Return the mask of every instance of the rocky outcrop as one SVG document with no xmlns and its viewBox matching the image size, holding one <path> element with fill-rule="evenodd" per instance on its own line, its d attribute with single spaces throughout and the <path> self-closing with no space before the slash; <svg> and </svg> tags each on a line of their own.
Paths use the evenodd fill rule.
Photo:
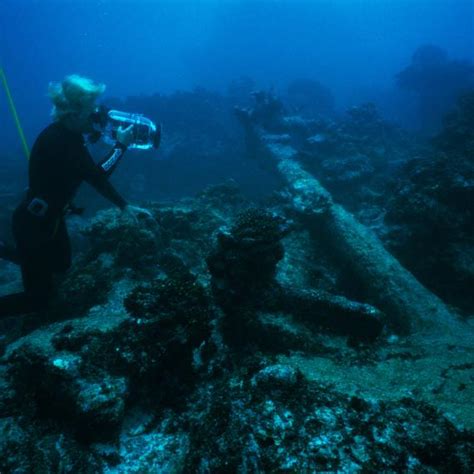
<svg viewBox="0 0 474 474">
<path fill-rule="evenodd" d="M 441 417 L 429 406 L 407 399 L 395 404 L 344 396 L 327 386 L 307 382 L 298 371 L 284 365 L 268 365 L 251 370 L 248 375 L 232 377 L 215 384 L 208 393 L 197 392 L 196 400 L 196 416 L 191 418 L 192 431 L 197 434 L 206 428 L 215 434 L 212 439 L 191 436 L 192 449 L 187 460 L 187 469 L 191 472 L 245 471 L 250 472 L 317 472 L 324 471 L 351 472 L 410 471 L 429 472 L 430 470 L 467 472 L 474 455 L 471 434 L 457 432 L 453 425 Z"/>
<path fill-rule="evenodd" d="M 469 402 L 469 348 L 452 351 L 439 345 L 431 360 L 402 342 L 391 352 L 383 352 L 388 343 L 379 323 L 384 316 L 371 306 L 353 301 L 339 293 L 339 274 L 329 264 L 321 247 L 313 249 L 306 221 L 289 222 L 300 214 L 275 200 L 270 208 L 247 207 L 230 184 L 206 190 L 198 198 L 173 204 L 148 204 L 154 219 L 141 223 L 160 242 L 158 251 L 144 256 L 140 266 L 118 253 L 119 241 L 142 235 L 128 232 L 128 222 L 111 222 L 120 217 L 111 212 L 98 215 L 90 248 L 75 264 L 69 287 L 69 316 L 77 309 L 74 319 L 48 324 L 6 346 L 6 353 L 0 361 L 0 471 L 11 472 L 127 473 L 132 472 L 297 471 L 429 470 L 471 472 L 473 435 L 458 425 Z M 428 380 L 426 363 L 440 372 L 424 388 L 431 405 L 426 404 L 406 382 L 393 397 L 393 362 L 412 361 Z M 436 410 L 438 393 L 445 400 L 457 400 L 456 425 Z M 73 298 L 73 288 L 81 288 L 82 307 Z M 143 235 L 145 248 L 154 241 Z M 445 413 L 454 405 L 439 404 Z M 356 381 L 359 373 L 372 375 Z M 403 379 L 401 365 L 396 380 Z M 94 304 L 84 304 L 90 296 Z M 444 360 L 434 357 L 446 353 Z"/>
</svg>

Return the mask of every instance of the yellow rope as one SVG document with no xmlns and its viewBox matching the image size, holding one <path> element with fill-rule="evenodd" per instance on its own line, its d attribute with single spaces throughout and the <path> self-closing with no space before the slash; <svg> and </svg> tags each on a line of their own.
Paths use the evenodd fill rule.
<svg viewBox="0 0 474 474">
<path fill-rule="evenodd" d="M 9 89 L 6 77 L 4 70 L 0 67 L 0 78 L 3 84 L 7 97 L 10 108 L 23 146 L 24 151 L 26 155 L 27 159 L 29 159 L 30 154 L 27 142 L 19 119 L 11 93 Z"/>
</svg>

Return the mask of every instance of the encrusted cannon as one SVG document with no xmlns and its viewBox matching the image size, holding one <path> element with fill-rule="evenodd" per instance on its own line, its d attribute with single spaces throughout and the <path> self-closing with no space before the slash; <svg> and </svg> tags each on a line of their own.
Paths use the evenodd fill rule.
<svg viewBox="0 0 474 474">
<path fill-rule="evenodd" d="M 368 296 L 369 302 L 382 310 L 385 314 L 384 319 L 393 330 L 403 334 L 417 333 L 424 330 L 437 331 L 444 333 L 462 330 L 457 316 L 435 295 L 427 289 L 387 251 L 374 233 L 356 220 L 355 217 L 334 201 L 331 195 L 321 184 L 315 176 L 306 171 L 298 159 L 298 151 L 289 144 L 288 136 L 282 130 L 266 129 L 259 118 L 264 114 L 266 101 L 259 100 L 255 109 L 236 109 L 236 114 L 243 125 L 247 136 L 247 144 L 251 156 L 266 163 L 285 183 L 291 195 L 291 205 L 296 214 L 303 218 L 306 225 L 314 226 L 323 237 L 330 250 L 355 277 Z M 274 106 L 270 111 L 274 123 Z"/>
</svg>

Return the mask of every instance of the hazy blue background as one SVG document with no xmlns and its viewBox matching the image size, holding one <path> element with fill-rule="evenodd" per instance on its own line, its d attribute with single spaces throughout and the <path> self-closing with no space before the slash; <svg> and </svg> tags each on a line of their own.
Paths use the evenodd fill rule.
<svg viewBox="0 0 474 474">
<path fill-rule="evenodd" d="M 48 121 L 50 108 L 46 94 L 48 82 L 70 73 L 86 74 L 108 85 L 107 94 L 113 96 L 165 93 L 178 89 L 190 89 L 197 85 L 224 91 L 231 80 L 247 74 L 263 87 L 284 88 L 290 79 L 301 76 L 318 79 L 333 91 L 339 108 L 368 99 L 379 99 L 387 115 L 397 117 L 397 97 L 389 92 L 394 86 L 393 76 L 409 63 L 414 50 L 422 44 L 431 43 L 441 47 L 454 59 L 474 59 L 473 0 L 315 0 L 311 1 L 279 0 L 258 1 L 250 0 L 193 1 L 109 0 L 0 0 L 0 61 L 6 71 L 30 144 Z M 14 153 L 20 149 L 4 94 L 0 91 L 0 151 Z"/>
</svg>

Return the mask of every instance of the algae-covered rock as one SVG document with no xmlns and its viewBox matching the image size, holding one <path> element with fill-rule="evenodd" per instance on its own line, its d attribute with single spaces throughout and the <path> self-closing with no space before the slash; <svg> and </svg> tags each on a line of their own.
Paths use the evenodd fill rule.
<svg viewBox="0 0 474 474">
<path fill-rule="evenodd" d="M 299 378 L 302 376 L 300 372 L 290 366 L 279 364 L 266 367 L 260 371 L 252 378 L 251 383 L 252 386 L 261 390 L 273 390 L 277 387 L 279 387 L 283 390 L 290 390 L 294 387 L 296 387 L 299 382 Z"/>
<path fill-rule="evenodd" d="M 75 396 L 76 411 L 78 419 L 77 425 L 80 432 L 81 437 L 88 439 L 100 438 L 110 439 L 119 428 L 124 416 L 125 408 L 125 403 L 128 393 L 128 380 L 123 377 L 112 377 L 107 375 L 93 380 L 78 380 L 78 390 Z"/>
<path fill-rule="evenodd" d="M 125 306 L 134 319 L 127 325 L 131 326 L 121 344 L 118 361 L 130 375 L 153 389 L 154 378 L 162 378 L 166 372 L 172 379 L 181 377 L 182 390 L 187 382 L 193 382 L 195 376 L 193 368 L 193 353 L 209 338 L 212 313 L 208 295 L 202 285 L 189 276 L 155 281 L 148 285 L 137 286 L 125 299 Z"/>
<path fill-rule="evenodd" d="M 115 265 L 118 269 L 129 268 L 138 273 L 150 271 L 158 256 L 161 238 L 159 225 L 154 219 L 146 214 L 140 214 L 134 219 L 131 215 L 123 214 L 116 210 L 101 211 L 82 231 L 90 239 L 94 255 L 107 252 L 113 256 Z"/>
<path fill-rule="evenodd" d="M 25 445 L 25 441 L 28 437 L 27 433 L 20 427 L 16 418 L 12 417 L 7 417 L 5 418 L 0 418 L 0 470 L 7 472 L 12 472 L 16 469 L 20 472 L 28 472 L 30 466 L 27 455 L 29 451 Z"/>
<path fill-rule="evenodd" d="M 435 153 L 431 156 L 414 160 L 401 169 L 393 195 L 388 203 L 385 218 L 386 229 L 384 238 L 389 247 L 410 270 L 431 289 L 452 304 L 460 307 L 468 313 L 472 312 L 474 308 L 471 289 L 474 283 L 474 268 L 471 262 L 474 249 L 474 241 L 472 237 L 474 230 L 474 162 L 469 159 L 469 155 Z"/>
<path fill-rule="evenodd" d="M 157 432 L 150 433 L 127 437 L 123 439 L 119 450 L 120 462 L 112 468 L 106 468 L 104 472 L 111 474 L 122 474 L 152 472 L 175 473 L 184 472 L 184 464 L 189 446 L 188 436 L 184 433 L 178 433 L 174 435 Z"/>
<path fill-rule="evenodd" d="M 434 140 L 435 146 L 442 151 L 451 155 L 464 156 L 466 160 L 472 159 L 474 148 L 474 92 L 463 94 L 459 98 L 455 107 L 452 111 L 445 116 L 443 123 L 443 128 Z"/>
<path fill-rule="evenodd" d="M 93 474 L 101 471 L 100 464 L 96 456 L 66 433 L 49 433 L 37 426 L 29 425 L 25 419 L 21 420 L 11 418 L 0 418 L 0 471 L 7 473 L 42 473 L 59 472 L 67 474 Z"/>
<path fill-rule="evenodd" d="M 58 295 L 54 302 L 54 311 L 64 319 L 64 316 L 78 315 L 83 314 L 96 305 L 105 303 L 115 280 L 119 276 L 119 272 L 113 268 L 112 256 L 102 253 L 99 257 L 91 261 L 87 256 L 83 256 L 74 263 L 73 267 L 62 282 L 58 290 Z"/>
<path fill-rule="evenodd" d="M 185 321 L 190 325 L 195 318 L 203 317 L 203 319 L 208 317 L 209 307 L 208 297 L 203 287 L 190 274 L 176 276 L 162 280 L 157 280 L 150 284 L 137 286 L 127 297 L 124 303 L 127 310 L 135 317 L 152 318 L 172 318 L 179 321 Z"/>
<path fill-rule="evenodd" d="M 127 396 L 127 383 L 125 378 L 113 377 L 104 371 L 104 367 L 87 365 L 79 353 L 55 349 L 51 337 L 42 344 L 27 343 L 18 347 L 9 357 L 9 371 L 13 386 L 18 394 L 17 404 L 33 404 L 32 409 L 40 415 L 54 420 L 61 426 L 71 425 L 79 438 L 88 440 L 110 438 L 116 434 L 123 417 L 125 400 Z"/>
<path fill-rule="evenodd" d="M 134 402 L 152 392 L 158 401 L 169 390 L 176 392 L 174 384 L 181 384 L 182 391 L 194 378 L 193 354 L 209 336 L 210 307 L 204 289 L 195 281 L 171 282 L 158 284 L 159 293 L 135 289 L 128 301 L 133 301 L 136 315 L 133 319 L 124 314 L 111 315 L 104 311 L 84 318 L 57 324 L 37 331 L 9 346 L 6 356 L 6 365 L 11 386 L 17 395 L 15 405 L 19 408 L 28 406 L 29 411 L 63 429 L 68 429 L 81 441 L 113 440 L 118 436 L 126 411 L 126 403 L 130 397 Z M 163 377 L 165 373 L 170 375 L 169 379 Z"/>
<path fill-rule="evenodd" d="M 283 258 L 284 250 L 281 241 L 289 229 L 281 218 L 263 209 L 252 208 L 238 214 L 236 219 L 231 228 L 218 234 L 216 248 L 208 257 L 206 261 L 211 274 L 214 294 L 223 305 L 233 304 L 235 298 L 239 299 L 255 296 L 273 283 L 278 262 Z"/>
<path fill-rule="evenodd" d="M 293 368 L 282 365 L 270 365 L 244 377 L 232 377 L 213 387 L 208 400 L 212 397 L 213 403 L 205 403 L 203 393 L 197 403 L 192 432 L 199 433 L 206 425 L 216 434 L 213 439 L 191 436 L 192 443 L 187 465 L 188 470 L 232 471 L 271 472 L 365 472 L 406 472 L 416 465 L 421 473 L 454 469 L 463 472 L 474 455 L 473 433 L 457 431 L 454 426 L 431 407 L 408 399 L 395 403 L 382 403 L 343 395 L 327 386 L 308 382 Z"/>
<path fill-rule="evenodd" d="M 246 203 L 246 199 L 240 190 L 237 184 L 234 180 L 230 179 L 223 183 L 207 187 L 204 190 L 197 194 L 198 199 L 217 209 L 225 206 L 228 208 L 238 208 Z"/>
<path fill-rule="evenodd" d="M 301 91 L 314 99 L 306 115 L 285 116 L 284 104 L 272 93 L 256 92 L 254 108 L 238 111 L 255 164 L 240 161 L 241 150 L 228 136 L 211 134 L 229 129 L 217 121 L 209 126 L 209 111 L 223 102 L 207 92 L 177 93 L 170 102 L 162 97 L 129 99 L 129 105 L 165 104 L 176 125 L 162 151 L 172 161 L 147 161 L 150 173 L 127 173 L 145 162 L 140 159 L 124 161 L 131 199 L 163 195 L 186 182 L 188 191 L 198 188 L 197 162 L 203 176 L 218 163 L 226 173 L 240 165 L 259 195 L 271 183 L 286 183 L 271 200 L 252 202 L 230 181 L 206 188 L 194 198 L 144 203 L 151 215 L 101 211 L 84 226 L 69 226 L 76 245 L 79 231 L 90 241 L 63 280 L 54 311 L 35 321 L 44 327 L 13 342 L 12 333 L 4 339 L 5 355 L 0 361 L 0 471 L 54 473 L 241 472 L 472 472 L 474 434 L 460 425 L 474 426 L 470 411 L 472 367 L 470 342 L 453 334 L 446 345 L 436 345 L 439 332 L 430 341 L 428 332 L 411 340 L 385 333 L 384 319 L 398 323 L 400 315 L 429 322 L 436 318 L 437 300 L 424 298 L 414 278 L 392 287 L 400 268 L 374 237 L 348 215 L 340 204 L 374 224 L 389 244 L 392 235 L 385 226 L 390 217 L 406 236 L 420 223 L 433 224 L 431 235 L 442 237 L 450 231 L 469 236 L 469 185 L 463 152 L 470 149 L 469 108 L 459 108 L 440 140 L 445 159 L 414 160 L 383 223 L 390 188 L 387 180 L 418 148 L 410 136 L 385 121 L 371 103 L 354 107 L 341 117 L 315 117 L 319 98 L 328 94 L 315 83 L 293 83 L 294 105 Z M 439 254 L 467 275 L 471 267 L 468 238 Z M 248 172 L 257 165 L 280 172 L 268 181 Z M 371 304 L 387 307 L 406 300 L 402 313 L 385 314 Z M 3 290 L 13 281 L 11 268 L 4 266 Z M 175 104 L 185 113 L 189 130 L 174 112 Z M 188 99 L 203 112 L 198 121 Z M 230 104 L 225 102 L 226 117 L 230 119 Z M 178 169 L 178 181 L 167 179 Z M 431 347 L 429 357 L 420 346 Z M 23 334 L 29 330 L 20 318 Z"/>
</svg>

